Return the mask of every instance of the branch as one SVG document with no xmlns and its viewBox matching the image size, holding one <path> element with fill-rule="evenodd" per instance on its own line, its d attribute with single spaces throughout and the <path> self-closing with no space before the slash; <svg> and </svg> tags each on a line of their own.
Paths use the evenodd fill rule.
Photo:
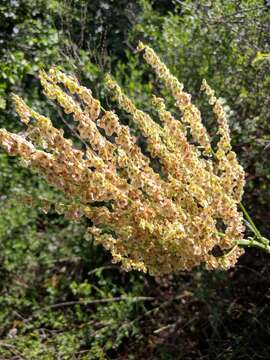
<svg viewBox="0 0 270 360">
<path fill-rule="evenodd" d="M 75 304 L 86 305 L 108 303 L 123 301 L 131 301 L 135 302 L 146 301 L 152 301 L 156 299 L 153 297 L 145 297 L 141 296 L 136 297 L 120 296 L 119 297 L 107 298 L 95 300 L 84 300 L 70 301 L 59 303 L 53 304 L 45 307 L 44 309 L 58 308 L 68 306 L 77 305 Z"/>
</svg>

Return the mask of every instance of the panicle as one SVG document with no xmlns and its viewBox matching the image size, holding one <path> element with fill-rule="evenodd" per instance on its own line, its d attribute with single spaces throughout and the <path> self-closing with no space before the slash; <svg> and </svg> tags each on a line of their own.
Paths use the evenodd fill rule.
<svg viewBox="0 0 270 360">
<path fill-rule="evenodd" d="M 66 203 L 55 204 L 55 209 L 69 218 L 77 220 L 84 216 L 92 220 L 93 226 L 88 229 L 89 235 L 111 252 L 113 262 L 120 262 L 125 270 L 135 269 L 157 275 L 191 269 L 203 263 L 207 269 L 226 269 L 234 265 L 244 251 L 234 244 L 243 238 L 244 229 L 242 213 L 237 208 L 243 194 L 244 172 L 232 150 L 229 127 L 222 104 L 204 79 L 202 86 L 208 97 L 217 121 L 219 139 L 216 152 L 212 149 L 211 140 L 202 122 L 200 111 L 191 101 L 191 97 L 149 46 L 139 43 L 138 50 L 143 52 L 143 56 L 175 98 L 176 111 L 169 112 L 163 98 L 153 96 L 152 104 L 159 117 L 159 122 L 137 107 L 110 75 L 105 78 L 105 85 L 121 109 L 128 113 L 138 131 L 144 136 L 147 152 L 142 149 L 130 128 L 122 123 L 115 110 L 105 110 L 89 89 L 81 85 L 77 79 L 55 68 L 50 69 L 48 73 L 40 71 L 40 80 L 46 96 L 57 103 L 75 122 L 77 131 L 85 146 L 85 151 L 76 148 L 71 140 L 66 138 L 63 130 L 55 127 L 50 119 L 40 114 L 27 105 L 18 95 L 11 95 L 17 111 L 26 128 L 24 134 L 18 135 L 0 128 L 0 146 L 12 156 L 20 156 L 29 167 L 39 172 L 49 183 L 65 194 Z M 48 211 L 51 205 L 43 199 L 43 210 Z M 152 166 L 157 159 L 160 167 Z M 215 252 L 217 247 L 221 255 L 217 256 Z M 189 128 L 193 141 L 189 141 Z"/>
<path fill-rule="evenodd" d="M 202 84 L 201 89 L 206 92 L 209 99 L 209 104 L 213 107 L 213 111 L 216 117 L 219 126 L 218 130 L 219 140 L 217 146 L 216 156 L 219 160 L 218 164 L 218 168 L 221 173 L 221 182 L 223 187 L 226 192 L 234 197 L 237 202 L 240 202 L 243 194 L 243 190 L 245 182 L 245 175 L 244 171 L 242 167 L 237 160 L 236 153 L 232 151 L 230 135 L 230 131 L 225 111 L 224 111 L 221 100 L 215 97 L 214 91 L 208 84 L 204 78 Z"/>
<path fill-rule="evenodd" d="M 146 45 L 141 42 L 139 42 L 137 49 L 139 51 L 143 51 L 143 56 L 146 61 L 154 70 L 158 78 L 159 78 L 163 81 L 165 85 L 171 92 L 176 102 L 175 105 L 180 109 L 183 114 L 182 121 L 190 126 L 191 133 L 195 141 L 203 147 L 206 154 L 211 154 L 211 146 L 209 137 L 205 128 L 202 123 L 201 115 L 199 110 L 196 106 L 192 104 L 191 99 L 191 95 L 183 91 L 184 86 L 176 77 L 171 74 L 169 70 L 156 54 L 153 49 Z"/>
</svg>

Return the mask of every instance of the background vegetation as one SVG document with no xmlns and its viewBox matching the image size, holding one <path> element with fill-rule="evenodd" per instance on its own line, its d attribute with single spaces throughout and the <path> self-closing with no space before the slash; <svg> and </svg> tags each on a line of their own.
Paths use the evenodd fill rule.
<svg viewBox="0 0 270 360">
<path fill-rule="evenodd" d="M 109 254 L 85 237 L 85 229 L 91 224 L 72 222 L 51 211 L 45 215 L 39 207 L 29 208 L 18 201 L 18 197 L 29 194 L 38 199 L 60 196 L 14 159 L 0 152 L 0 359 L 7 359 L 205 359 L 270 359 L 269 257 L 253 249 L 248 250 L 236 267 L 228 272 L 206 272 L 202 269 L 159 279 L 135 272 L 123 273 L 118 266 L 112 266 Z M 0 6 L 0 126 L 19 132 L 23 129 L 10 103 L 9 95 L 11 91 L 21 94 L 31 106 L 53 117 L 57 126 L 63 127 L 69 135 L 73 132 L 63 118 L 42 94 L 37 77 L 38 70 L 56 64 L 75 75 L 107 104 L 109 100 L 102 86 L 102 77 L 110 70 L 137 103 L 147 110 L 151 110 L 149 96 L 151 92 L 158 94 L 164 91 L 134 49 L 139 39 L 154 47 L 173 72 L 182 80 L 197 103 L 202 107 L 208 129 L 214 129 L 214 123 L 199 89 L 202 78 L 206 78 L 210 84 L 225 101 L 232 131 L 233 145 L 247 173 L 247 182 L 244 202 L 264 235 L 270 237 L 269 213 L 270 147 L 269 105 L 270 61 L 264 55 L 270 53 L 270 1 L 248 0 L 183 1 L 179 0 L 91 0 L 1 0 Z"/>
</svg>

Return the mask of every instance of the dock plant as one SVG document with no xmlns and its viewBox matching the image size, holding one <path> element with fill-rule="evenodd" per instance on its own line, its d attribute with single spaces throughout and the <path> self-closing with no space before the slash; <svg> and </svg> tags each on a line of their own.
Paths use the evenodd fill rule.
<svg viewBox="0 0 270 360">
<path fill-rule="evenodd" d="M 68 75 L 56 68 L 40 72 L 39 77 L 46 96 L 60 106 L 66 114 L 73 116 L 79 136 L 85 146 L 83 150 L 75 147 L 71 139 L 66 138 L 62 129 L 57 129 L 49 118 L 42 115 L 27 105 L 22 98 L 13 93 L 12 98 L 21 120 L 25 125 L 25 132 L 19 135 L 0 129 L 0 146 L 12 156 L 19 156 L 25 165 L 36 171 L 51 185 L 63 193 L 66 201 L 52 206 L 70 218 L 79 219 L 84 216 L 90 219 L 93 225 L 88 228 L 89 235 L 111 252 L 113 262 L 119 262 L 125 270 L 135 269 L 159 275 L 186 270 L 202 265 L 209 269 L 227 269 L 235 265 L 245 246 L 256 246 L 270 253 L 268 242 L 259 232 L 241 202 L 245 181 L 245 173 L 232 148 L 229 126 L 222 103 L 206 80 L 202 80 L 202 90 L 206 95 L 213 112 L 218 129 L 216 134 L 217 142 L 214 146 L 203 122 L 201 113 L 180 81 L 174 77 L 152 48 L 140 42 L 137 49 L 174 99 L 175 111 L 169 111 L 164 98 L 153 95 L 152 104 L 158 119 L 139 109 L 110 75 L 105 76 L 105 85 L 109 95 L 117 104 L 118 111 L 105 109 L 88 88 L 82 86 L 75 77 Z M 132 127 L 125 125 L 118 114 L 126 113 L 132 122 Z M 250 227 L 254 236 L 245 238 L 245 223 Z M 145 139 L 143 147 L 134 134 L 134 129 Z M 53 205 L 49 202 L 44 204 L 45 209 Z M 153 166 L 156 161 L 160 166 Z"/>
</svg>

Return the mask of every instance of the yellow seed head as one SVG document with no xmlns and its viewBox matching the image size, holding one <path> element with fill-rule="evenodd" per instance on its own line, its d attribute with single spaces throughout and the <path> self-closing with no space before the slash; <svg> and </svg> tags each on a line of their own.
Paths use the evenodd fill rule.
<svg viewBox="0 0 270 360">
<path fill-rule="evenodd" d="M 128 127 L 123 125 L 115 111 L 107 111 L 102 108 L 99 101 L 93 97 L 91 90 L 81 85 L 78 80 L 54 68 L 48 72 L 40 71 L 40 79 L 46 96 L 57 103 L 66 114 L 72 114 L 77 124 L 77 130 L 87 147 L 84 152 L 75 148 L 71 140 L 65 138 L 63 131 L 55 128 L 50 120 L 32 109 L 17 95 L 11 95 L 18 114 L 27 127 L 25 135 L 17 135 L 0 128 L 0 144 L 11 156 L 19 156 L 32 168 L 39 171 L 49 184 L 62 191 L 66 195 L 67 205 L 58 204 L 57 208 L 69 218 L 80 219 L 83 215 L 91 219 L 94 225 L 88 230 L 95 240 L 111 252 L 114 262 L 120 262 L 125 270 L 136 269 L 153 274 L 162 274 L 184 270 L 189 270 L 202 263 L 209 269 L 226 269 L 234 265 L 243 251 L 233 244 L 243 238 L 244 227 L 242 215 L 237 208 L 243 194 L 244 172 L 231 148 L 230 131 L 222 104 L 205 80 L 201 83 L 217 120 L 219 141 L 214 157 L 209 135 L 202 121 L 200 111 L 192 102 L 190 94 L 183 90 L 183 84 L 178 81 L 150 47 L 139 42 L 138 50 L 174 97 L 176 108 L 180 111 L 177 119 L 168 109 L 164 99 L 153 96 L 152 104 L 160 119 L 159 124 L 147 113 L 139 109 L 111 76 L 107 75 L 104 83 L 121 109 L 128 113 L 135 126 L 144 135 L 148 156 L 144 153 Z M 213 252 L 217 246 L 225 256 L 218 257 Z M 152 159 L 159 159 L 160 169 L 153 167 Z M 188 128 L 193 139 L 192 144 L 187 137 Z M 45 204 L 46 211 L 50 208 Z"/>
</svg>

